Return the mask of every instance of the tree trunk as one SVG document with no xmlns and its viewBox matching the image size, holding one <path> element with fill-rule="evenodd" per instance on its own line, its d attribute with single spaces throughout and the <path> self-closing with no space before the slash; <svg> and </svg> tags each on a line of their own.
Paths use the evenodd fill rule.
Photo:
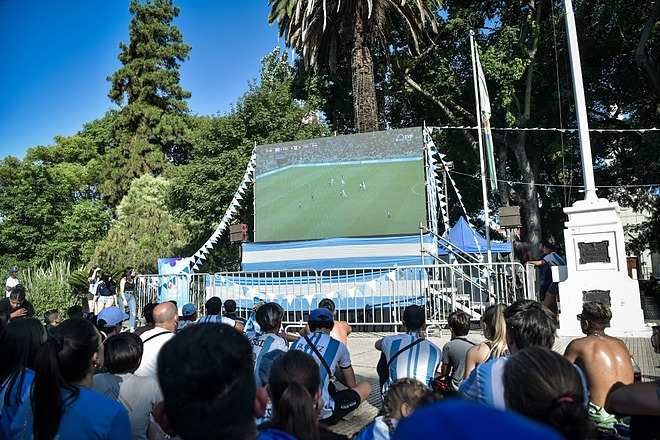
<svg viewBox="0 0 660 440">
<path fill-rule="evenodd" d="M 636 61 L 638 65 L 647 75 L 656 95 L 660 100 L 660 72 L 658 72 L 658 63 L 649 52 L 649 41 L 653 27 L 660 16 L 660 0 L 656 0 L 651 14 L 644 25 L 636 52 Z M 656 113 L 660 114 L 660 102 L 656 107 Z"/>
<path fill-rule="evenodd" d="M 536 183 L 535 175 L 530 162 L 525 148 L 526 138 L 525 132 L 521 132 L 517 139 L 510 144 L 524 181 L 529 183 L 525 188 L 518 192 L 520 199 L 521 215 L 525 234 L 525 238 L 529 245 L 529 254 L 531 258 L 538 258 L 540 255 L 540 246 L 542 238 L 542 233 L 540 211 L 538 204 L 538 196 L 535 185 Z"/>
<path fill-rule="evenodd" d="M 355 125 L 358 132 L 368 132 L 378 130 L 378 119 L 373 60 L 365 38 L 366 34 L 364 19 L 362 11 L 358 11 L 357 14 L 354 32 L 353 47 L 351 53 L 352 85 L 353 101 Z"/>
</svg>

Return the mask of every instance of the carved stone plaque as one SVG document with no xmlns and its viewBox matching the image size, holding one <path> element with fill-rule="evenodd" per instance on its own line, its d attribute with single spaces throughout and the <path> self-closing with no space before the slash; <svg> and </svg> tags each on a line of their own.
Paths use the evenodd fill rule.
<svg viewBox="0 0 660 440">
<path fill-rule="evenodd" d="M 609 254 L 609 241 L 607 240 L 596 242 L 579 242 L 578 245 L 580 255 L 579 264 L 600 263 L 610 263 L 611 261 Z"/>
<path fill-rule="evenodd" d="M 611 303 L 610 292 L 609 290 L 591 290 L 589 291 L 583 291 L 583 302 L 588 302 L 592 301 L 601 303 L 610 307 Z"/>
</svg>

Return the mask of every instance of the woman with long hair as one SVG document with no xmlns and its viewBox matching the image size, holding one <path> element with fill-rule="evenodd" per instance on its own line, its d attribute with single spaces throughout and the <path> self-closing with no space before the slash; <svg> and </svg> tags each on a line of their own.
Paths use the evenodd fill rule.
<svg viewBox="0 0 660 440">
<path fill-rule="evenodd" d="M 594 433 L 594 428 L 587 411 L 586 393 L 580 375 L 574 365 L 562 356 L 546 348 L 535 346 L 524 349 L 511 356 L 506 363 L 503 378 L 505 402 L 508 408 L 536 421 L 554 428 L 568 440 L 589 439 Z"/>
<path fill-rule="evenodd" d="M 260 427 L 259 440 L 286 439 L 312 440 L 335 439 L 345 439 L 345 437 L 334 434 L 321 426 L 318 421 L 320 393 L 320 378 L 319 367 L 310 355 L 298 350 L 292 350 L 279 357 L 273 364 L 270 371 L 268 389 L 272 403 L 273 410 L 272 421 Z"/>
<path fill-rule="evenodd" d="M 11 438 L 20 439 L 51 440 L 56 438 L 69 439 L 87 439 L 91 438 L 122 439 L 131 438 L 131 429 L 127 413 L 121 404 L 90 390 L 94 373 L 103 359 L 103 348 L 100 334 L 91 322 L 81 319 L 68 319 L 55 329 L 52 336 L 41 347 L 36 357 L 34 368 L 35 374 L 31 396 L 31 402 L 25 402 L 19 409 L 11 429 Z"/>
<path fill-rule="evenodd" d="M 43 325 L 36 318 L 28 318 L 11 322 L 0 335 L 0 438 L 10 438 L 10 427 L 20 405 L 25 401 L 29 401 L 29 391 L 34 379 L 34 366 L 37 353 L 40 347 L 46 341 L 46 332 Z"/>
<path fill-rule="evenodd" d="M 506 337 L 506 324 L 504 316 L 505 305 L 501 304 L 495 304 L 486 308 L 481 318 L 481 325 L 482 331 L 486 340 L 475 346 L 469 349 L 466 355 L 466 361 L 464 375 L 464 379 L 468 378 L 470 374 L 478 365 L 487 361 L 498 357 L 505 356 L 508 352 Z"/>
</svg>

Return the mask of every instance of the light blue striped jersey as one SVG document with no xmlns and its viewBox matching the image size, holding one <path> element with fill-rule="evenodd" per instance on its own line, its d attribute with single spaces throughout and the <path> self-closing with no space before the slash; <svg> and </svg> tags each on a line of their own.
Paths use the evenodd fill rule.
<svg viewBox="0 0 660 440">
<path fill-rule="evenodd" d="M 310 341 L 324 358 L 333 376 L 334 376 L 337 367 L 344 369 L 351 367 L 350 355 L 346 346 L 341 342 L 322 332 L 314 332 L 308 336 Z M 321 382 L 321 395 L 324 405 L 319 417 L 322 420 L 331 416 L 334 410 L 335 402 L 329 394 L 328 388 L 331 379 L 322 363 L 318 358 L 313 349 L 309 347 L 305 339 L 301 336 L 291 347 L 292 350 L 300 350 L 310 355 L 319 366 Z"/>
<path fill-rule="evenodd" d="M 506 409 L 504 397 L 504 386 L 503 381 L 504 369 L 509 357 L 498 357 L 479 365 L 473 370 L 469 376 L 459 387 L 459 392 L 464 398 L 486 405 L 500 409 Z"/>
<path fill-rule="evenodd" d="M 196 322 L 197 324 L 212 323 L 220 323 L 229 325 L 233 327 L 235 326 L 235 321 L 229 318 L 219 315 L 207 315 L 199 318 Z"/>
<path fill-rule="evenodd" d="M 356 436 L 354 440 L 390 440 L 390 434 L 389 427 L 385 421 L 384 416 L 378 416 L 375 420 L 360 431 Z M 395 428 L 397 421 L 393 419 L 391 423 Z"/>
<path fill-rule="evenodd" d="M 288 347 L 286 341 L 279 335 L 271 333 L 268 333 L 259 335 L 251 339 L 251 343 L 252 347 L 254 364 L 255 378 L 257 388 L 266 385 L 261 382 L 258 373 L 261 360 L 265 354 L 275 350 L 288 351 Z"/>
<path fill-rule="evenodd" d="M 416 344 L 411 348 L 406 350 L 397 356 L 391 363 L 389 367 L 389 380 L 385 385 L 386 390 L 396 380 L 404 378 L 411 378 L 416 379 L 430 387 L 436 371 L 441 361 L 442 352 L 435 344 L 425 339 L 423 341 Z M 407 333 L 384 337 L 382 341 L 382 350 L 388 362 L 388 364 L 395 354 L 412 343 L 421 338 L 417 333 Z"/>
</svg>

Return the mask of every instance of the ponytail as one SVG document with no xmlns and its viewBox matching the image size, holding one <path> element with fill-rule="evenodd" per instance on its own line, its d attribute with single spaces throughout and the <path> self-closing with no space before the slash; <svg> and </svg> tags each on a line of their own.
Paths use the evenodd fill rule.
<svg viewBox="0 0 660 440">
<path fill-rule="evenodd" d="M 100 336 L 98 332 L 90 322 L 83 319 L 68 319 L 54 329 L 54 333 L 39 350 L 35 362 L 35 377 L 31 395 L 33 416 L 33 432 L 35 440 L 52 440 L 57 434 L 66 405 L 76 399 L 80 392 L 76 384 L 84 379 L 90 372 L 90 365 L 93 355 L 99 350 Z M 63 389 L 67 391 L 65 399 L 61 396 Z"/>
<path fill-rule="evenodd" d="M 319 440 L 319 428 L 315 397 L 320 388 L 320 378 L 319 367 L 311 356 L 301 351 L 295 350 L 290 350 L 276 360 L 271 367 L 268 384 L 273 407 L 272 426 L 286 432 L 298 439 L 313 440 Z"/>
<path fill-rule="evenodd" d="M 280 397 L 275 410 L 277 417 L 276 423 L 279 428 L 298 439 L 319 440 L 318 424 L 317 420 L 318 418 L 313 397 L 304 386 L 296 382 L 290 382 Z"/>
<path fill-rule="evenodd" d="M 500 357 L 506 354 L 508 348 L 506 338 L 506 322 L 504 316 L 504 312 L 505 306 L 502 304 L 495 304 L 490 306 L 485 310 L 482 318 L 483 322 L 484 336 L 491 341 L 490 347 L 491 349 L 491 357 Z"/>
<path fill-rule="evenodd" d="M 35 365 L 35 377 L 32 392 L 32 404 L 34 424 L 33 429 L 35 440 L 50 440 L 54 438 L 58 431 L 63 411 L 64 404 L 60 395 L 60 390 L 65 384 L 61 372 L 58 356 L 62 343 L 54 338 L 49 338 L 37 354 Z"/>
</svg>

